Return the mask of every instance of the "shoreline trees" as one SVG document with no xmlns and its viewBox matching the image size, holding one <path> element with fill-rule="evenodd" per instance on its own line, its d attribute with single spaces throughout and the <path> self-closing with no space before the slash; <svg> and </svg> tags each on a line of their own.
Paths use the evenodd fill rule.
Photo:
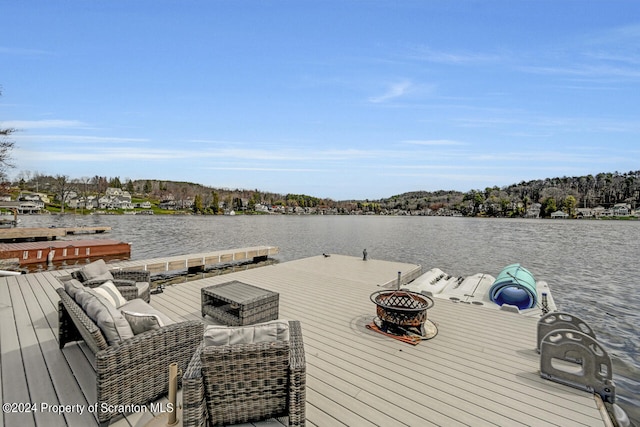
<svg viewBox="0 0 640 427">
<path fill-rule="evenodd" d="M 467 192 L 441 190 L 432 192 L 424 191 L 409 192 L 377 200 L 355 200 L 339 201 L 302 194 L 278 194 L 254 190 L 213 188 L 194 183 L 145 179 L 137 180 L 101 177 L 66 178 L 61 190 L 61 176 L 48 176 L 35 172 L 20 172 L 13 185 L 21 191 L 37 191 L 59 194 L 74 191 L 85 196 L 91 194 L 101 196 L 110 185 L 125 189 L 138 199 L 153 201 L 158 204 L 164 200 L 174 200 L 177 208 L 200 214 L 219 214 L 225 209 L 240 212 L 253 212 L 258 205 L 276 207 L 281 211 L 316 212 L 347 214 L 358 212 L 367 214 L 404 213 L 425 215 L 429 214 L 498 217 L 526 217 L 533 206 L 539 205 L 539 217 L 548 217 L 560 209 L 574 218 L 580 208 L 611 207 L 619 203 L 625 203 L 633 210 L 640 209 L 640 170 L 625 173 L 614 172 L 575 177 L 549 178 L 518 183 L 502 187 L 497 186 L 471 190 Z"/>
</svg>

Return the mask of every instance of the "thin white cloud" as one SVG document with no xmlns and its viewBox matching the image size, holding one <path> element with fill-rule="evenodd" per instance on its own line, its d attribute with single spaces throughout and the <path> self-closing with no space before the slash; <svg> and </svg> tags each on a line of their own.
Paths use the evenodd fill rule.
<svg viewBox="0 0 640 427">
<path fill-rule="evenodd" d="M 158 149 L 139 145 L 135 147 L 123 147 L 119 145 L 115 147 L 104 146 L 104 143 L 125 142 L 146 142 L 145 140 L 105 138 L 94 138 L 80 137 L 80 142 L 101 142 L 101 145 L 89 144 L 80 151 L 76 148 L 70 150 L 68 146 L 58 147 L 48 147 L 44 150 L 29 150 L 17 148 L 16 152 L 33 160 L 44 161 L 54 161 L 99 162 L 135 160 L 198 159 L 215 159 L 268 162 L 286 162 L 353 161 L 361 159 L 368 159 L 396 157 L 403 154 L 399 152 L 380 150 L 339 149 L 318 150 L 314 149 L 273 149 L 269 150 L 261 149 L 204 149 L 200 148 Z M 65 138 L 60 139 L 67 142 Z"/>
<path fill-rule="evenodd" d="M 412 59 L 437 63 L 456 65 L 476 65 L 482 63 L 490 63 L 502 61 L 502 56 L 495 54 L 474 53 L 461 51 L 455 52 L 436 51 L 428 47 L 416 47 L 410 52 L 409 57 Z"/>
<path fill-rule="evenodd" d="M 412 90 L 413 84 L 407 80 L 403 80 L 403 81 L 391 84 L 387 91 L 382 95 L 368 98 L 371 103 L 382 103 L 404 96 Z"/>
<path fill-rule="evenodd" d="M 617 156 L 603 156 L 597 153 L 583 153 L 573 150 L 569 150 L 565 152 L 543 151 L 531 151 L 496 153 L 486 153 L 470 156 L 469 159 L 476 162 L 487 162 L 495 164 L 497 167 L 498 162 L 516 163 L 521 166 L 527 162 L 539 162 L 568 164 L 583 163 L 618 162 L 624 161 L 624 158 Z"/>
<path fill-rule="evenodd" d="M 568 66 L 523 66 L 518 68 L 522 71 L 534 74 L 555 75 L 584 78 L 623 78 L 636 79 L 640 78 L 640 72 L 635 67 L 633 68 L 609 65 L 595 65 L 577 64 Z"/>
<path fill-rule="evenodd" d="M 19 149 L 15 152 L 23 156 L 31 161 L 36 161 L 49 162 L 53 161 L 82 162 L 105 162 L 135 160 L 167 160 L 181 158 L 185 158 L 179 152 L 166 150 L 130 150 L 100 149 L 88 152 L 66 151 L 37 151 L 21 150 Z"/>
<path fill-rule="evenodd" d="M 82 143 L 90 144 L 101 143 L 138 143 L 149 142 L 149 139 L 141 138 L 113 137 L 106 137 L 83 135 L 38 135 L 16 134 L 11 137 L 18 141 L 41 143 L 62 142 L 81 144 Z"/>
<path fill-rule="evenodd" d="M 636 47 L 638 42 L 640 41 L 640 24 L 633 24 L 631 25 L 625 25 L 608 29 L 594 34 L 590 37 L 584 39 L 584 42 L 590 45 L 608 45 L 612 47 L 627 46 Z"/>
<path fill-rule="evenodd" d="M 238 171 L 253 171 L 276 172 L 329 172 L 325 169 L 303 168 L 278 168 L 256 167 L 208 167 L 204 169 L 211 170 L 215 170 Z"/>
<path fill-rule="evenodd" d="M 23 130 L 32 129 L 74 128 L 84 128 L 88 126 L 84 123 L 76 120 L 15 120 L 11 121 L 6 121 L 0 122 L 0 127 L 5 127 Z"/>
<path fill-rule="evenodd" d="M 462 146 L 467 144 L 459 141 L 442 139 L 436 140 L 407 140 L 402 143 L 414 145 L 431 146 Z"/>
</svg>

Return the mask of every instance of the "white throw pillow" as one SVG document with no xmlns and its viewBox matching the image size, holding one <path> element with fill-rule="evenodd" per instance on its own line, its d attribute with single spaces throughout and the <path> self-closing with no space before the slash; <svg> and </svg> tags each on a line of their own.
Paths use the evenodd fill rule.
<svg viewBox="0 0 640 427">
<path fill-rule="evenodd" d="M 123 305 L 127 303 L 127 300 L 125 299 L 112 281 L 108 281 L 103 284 L 93 289 L 99 294 L 109 301 L 116 309 Z"/>
</svg>

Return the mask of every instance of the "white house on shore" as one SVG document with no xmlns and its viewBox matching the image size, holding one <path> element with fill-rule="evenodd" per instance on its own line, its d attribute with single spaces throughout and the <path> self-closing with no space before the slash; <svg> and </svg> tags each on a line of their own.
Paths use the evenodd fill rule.
<svg viewBox="0 0 640 427">
<path fill-rule="evenodd" d="M 567 219 L 569 216 L 570 215 L 560 210 L 559 210 L 552 213 L 551 216 L 552 219 Z"/>
</svg>

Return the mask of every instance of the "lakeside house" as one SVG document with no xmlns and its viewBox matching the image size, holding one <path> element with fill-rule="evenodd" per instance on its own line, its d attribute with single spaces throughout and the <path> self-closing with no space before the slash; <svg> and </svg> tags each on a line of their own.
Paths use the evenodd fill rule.
<svg viewBox="0 0 640 427">
<path fill-rule="evenodd" d="M 633 210 L 630 204 L 626 203 L 617 203 L 612 207 L 608 209 L 600 205 L 594 208 L 577 208 L 576 218 L 590 218 L 613 217 L 618 217 L 637 216 L 637 212 Z"/>
<path fill-rule="evenodd" d="M 594 211 L 593 209 L 587 208 L 577 208 L 576 211 L 576 218 L 581 219 L 588 218 L 592 218 L 595 216 Z"/>
<path fill-rule="evenodd" d="M 560 210 L 559 210 L 552 213 L 551 216 L 552 219 L 565 219 L 569 218 L 569 214 L 566 213 Z"/>
<path fill-rule="evenodd" d="M 93 195 L 83 196 L 79 196 L 74 192 L 70 192 L 67 196 L 67 205 L 73 209 L 82 209 L 91 210 L 95 209 L 108 210 L 115 210 L 117 209 L 130 210 L 135 208 L 132 202 L 132 197 L 130 193 L 117 188 L 110 187 L 106 190 L 105 195 L 99 198 Z"/>
<path fill-rule="evenodd" d="M 630 215 L 631 211 L 631 207 L 629 204 L 625 203 L 619 203 L 614 205 L 612 209 L 611 209 L 613 216 L 626 216 Z"/>
<path fill-rule="evenodd" d="M 539 203 L 532 203 L 528 208 L 525 215 L 526 218 L 539 218 L 541 213 L 542 205 Z"/>
</svg>

